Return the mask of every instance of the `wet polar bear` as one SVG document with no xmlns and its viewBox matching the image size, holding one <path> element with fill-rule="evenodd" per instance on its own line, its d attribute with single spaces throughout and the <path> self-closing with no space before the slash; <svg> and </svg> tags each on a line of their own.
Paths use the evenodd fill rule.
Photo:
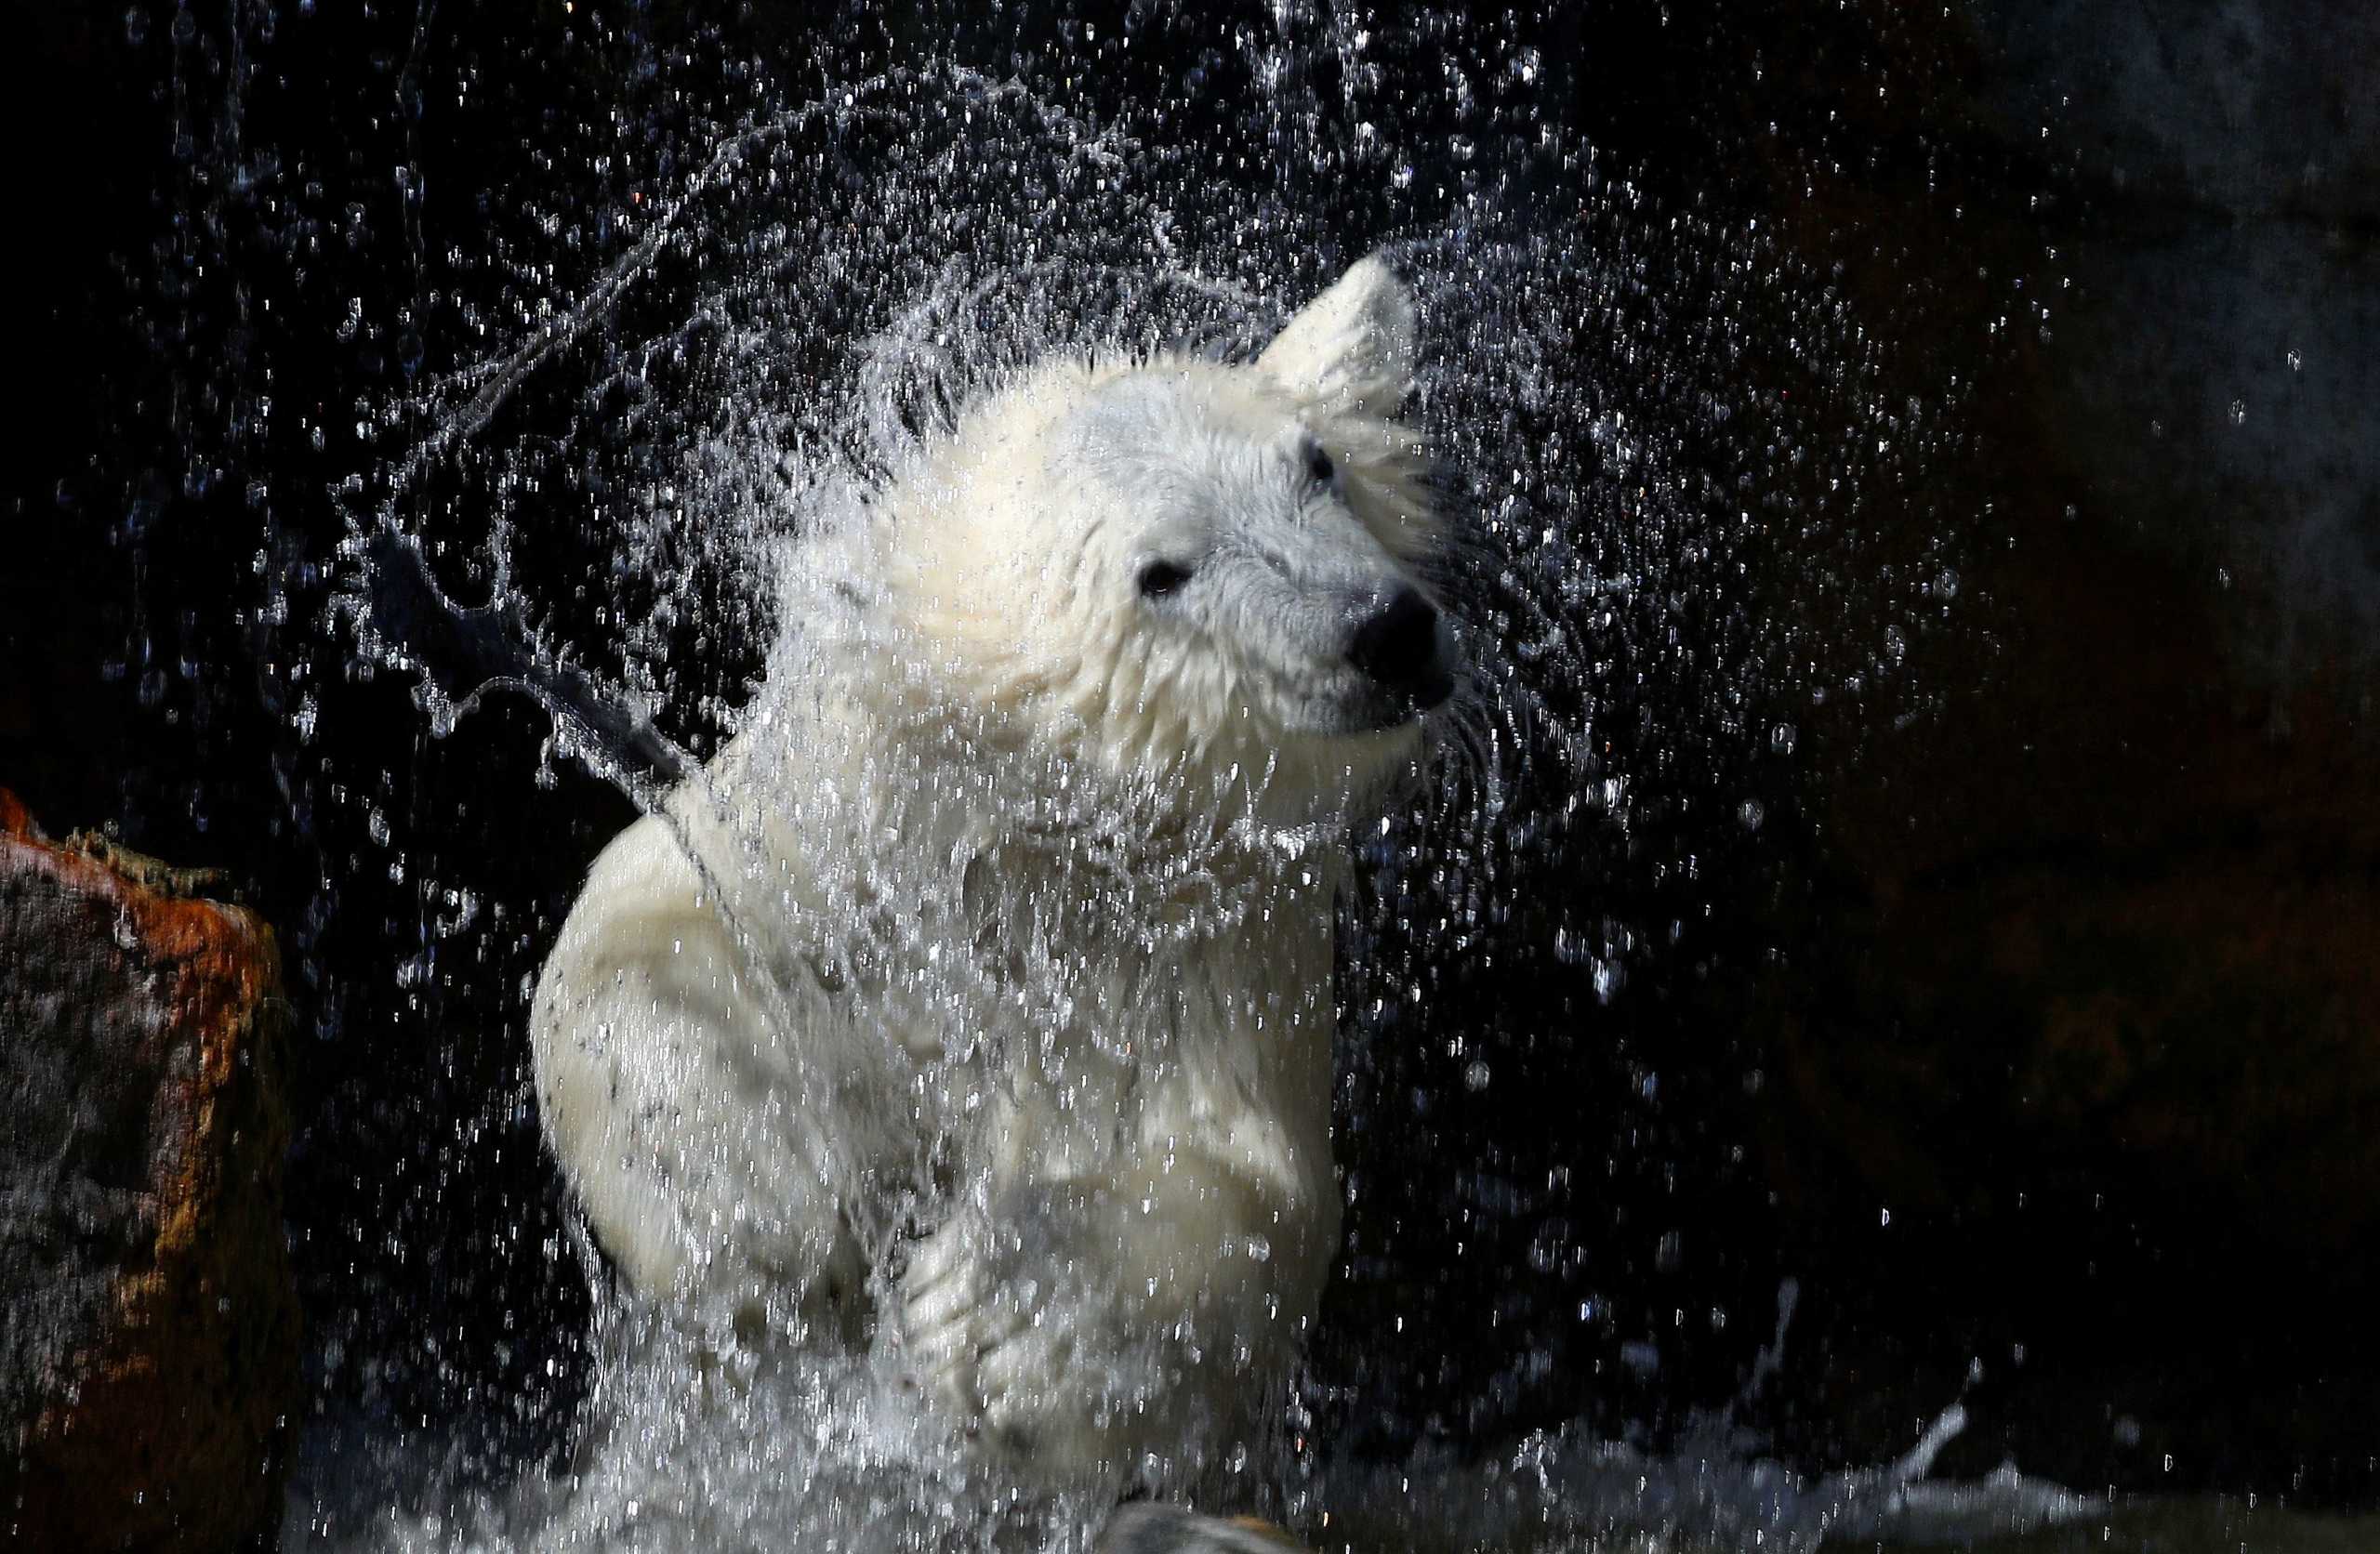
<svg viewBox="0 0 2380 1554">
<path fill-rule="evenodd" d="M 545 1128 L 599 1240 L 640 1294 L 677 1302 L 725 1343 L 868 1344 L 888 1375 L 925 1389 L 1004 1469 L 1053 1482 L 1183 1482 L 1260 1430 L 1323 1288 L 1341 1218 L 1329 1140 L 1333 906 L 1347 831 L 1420 757 L 1426 718 L 1453 690 L 1450 634 L 1422 576 L 1440 541 L 1414 435 L 1396 417 L 1413 377 L 1415 312 L 1406 287 L 1376 257 L 1359 262 L 1245 366 L 1186 357 L 1038 365 L 984 396 L 838 529 L 799 547 L 785 586 L 787 623 L 747 727 L 696 777 L 602 853 L 542 974 L 532 1021 Z"/>
</svg>

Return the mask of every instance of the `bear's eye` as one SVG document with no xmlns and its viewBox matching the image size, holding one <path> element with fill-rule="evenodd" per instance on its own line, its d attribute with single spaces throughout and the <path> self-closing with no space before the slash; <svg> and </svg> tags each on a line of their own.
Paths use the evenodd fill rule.
<svg viewBox="0 0 2380 1554">
<path fill-rule="evenodd" d="M 1329 484 L 1335 477 L 1335 465 L 1327 450 L 1318 443 L 1309 444 L 1307 462 L 1308 472 L 1313 481 L 1321 484 Z"/>
<path fill-rule="evenodd" d="M 1188 582 L 1192 574 L 1190 568 L 1161 560 L 1149 562 L 1140 573 L 1137 583 L 1140 593 L 1145 598 L 1161 598 L 1176 591 Z"/>
</svg>

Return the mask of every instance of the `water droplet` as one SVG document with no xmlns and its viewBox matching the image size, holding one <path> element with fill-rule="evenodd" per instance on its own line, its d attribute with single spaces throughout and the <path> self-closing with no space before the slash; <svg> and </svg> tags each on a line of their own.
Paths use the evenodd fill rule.
<svg viewBox="0 0 2380 1554">
<path fill-rule="evenodd" d="M 2244 399 L 2235 399 L 2230 403 L 2228 409 L 2229 419 L 2234 426 L 2243 425 L 2247 411 L 2247 407 Z"/>
</svg>

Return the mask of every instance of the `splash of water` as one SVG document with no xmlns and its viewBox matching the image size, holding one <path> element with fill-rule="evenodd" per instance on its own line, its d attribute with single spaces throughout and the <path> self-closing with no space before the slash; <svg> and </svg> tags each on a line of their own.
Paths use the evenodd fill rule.
<svg viewBox="0 0 2380 1554">
<path fill-rule="evenodd" d="M 512 338 L 375 410 L 390 455 L 344 491 L 346 534 L 332 553 L 286 567 L 292 593 L 319 597 L 322 650 L 415 682 L 427 732 L 442 739 L 501 694 L 525 693 L 554 721 L 551 754 L 578 760 L 652 813 L 734 727 L 778 631 L 777 556 L 829 529 L 1005 373 L 1048 353 L 1180 348 L 1242 356 L 1348 247 L 1322 204 L 1215 190 L 1154 111 L 1110 120 L 959 68 L 886 71 L 667 148 L 685 169 L 602 238 L 615 252 L 559 298 L 521 257 L 459 283 L 453 324 Z M 1920 622 L 1924 570 L 1866 570 L 1860 494 L 1930 406 L 1887 403 L 1868 384 L 1879 351 L 1843 300 L 1765 236 L 1649 208 L 1581 146 L 1498 143 L 1514 162 L 1501 183 L 1478 172 L 1491 113 L 1440 165 L 1456 196 L 1424 199 L 1413 158 L 1358 125 L 1349 158 L 1409 236 L 1393 250 L 1418 283 L 1431 341 L 1420 402 L 1464 537 L 1443 585 L 1465 623 L 1474 682 L 1454 733 L 1462 757 L 1366 845 L 1368 889 L 1432 926 L 1399 941 L 1355 932 L 1355 1008 L 1401 1003 L 1421 960 L 1504 923 L 1547 849 L 1600 863 L 1647 919 L 1556 900 L 1531 928 L 1608 997 L 1698 876 L 1688 809 L 1761 815 L 1776 804 L 1772 763 L 1805 701 L 1893 685 L 1895 639 L 1850 644 L 1778 605 L 1800 589 L 1871 592 L 1865 617 Z M 1020 1508 L 866 1367 L 704 1352 L 632 1311 L 603 1312 L 597 1383 L 570 1463 L 489 1491 L 424 1442 L 358 1497 L 302 1490 L 291 1538 L 403 1547 L 1077 1547 L 1098 1508 Z M 1347 1468 L 1301 1491 L 1296 1462 L 1248 1464 L 1247 1493 L 1325 1536 L 1372 1511 L 1380 1539 L 1588 1548 L 1620 1527 L 1691 1540 L 1764 1529 L 1795 1547 L 1943 1515 L 2051 1514 L 2038 1485 L 1941 1493 L 1922 1482 L 1953 1416 L 1900 1465 L 1805 1484 L 1723 1429 L 1702 1447 L 1657 1455 L 1576 1435 L 1535 1435 L 1488 1469 L 1421 1458 L 1388 1476 Z M 1297 49 L 1250 42 L 1270 103 L 1306 158 L 1329 141 Z M 1510 192 L 1534 168 L 1586 191 L 1551 217 Z M 597 217 L 565 211 L 547 240 L 561 248 Z M 361 1448 L 325 1433 L 327 1474 Z"/>
</svg>

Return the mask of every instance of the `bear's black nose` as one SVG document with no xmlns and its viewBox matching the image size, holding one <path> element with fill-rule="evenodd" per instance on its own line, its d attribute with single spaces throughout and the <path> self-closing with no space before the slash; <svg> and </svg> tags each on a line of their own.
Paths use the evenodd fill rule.
<svg viewBox="0 0 2380 1554">
<path fill-rule="evenodd" d="M 1347 656 L 1352 664 L 1375 682 L 1424 708 L 1436 705 L 1451 693 L 1452 678 L 1439 652 L 1438 630 L 1439 612 L 1413 587 L 1405 586 L 1384 606 L 1362 620 L 1355 630 Z"/>
</svg>

